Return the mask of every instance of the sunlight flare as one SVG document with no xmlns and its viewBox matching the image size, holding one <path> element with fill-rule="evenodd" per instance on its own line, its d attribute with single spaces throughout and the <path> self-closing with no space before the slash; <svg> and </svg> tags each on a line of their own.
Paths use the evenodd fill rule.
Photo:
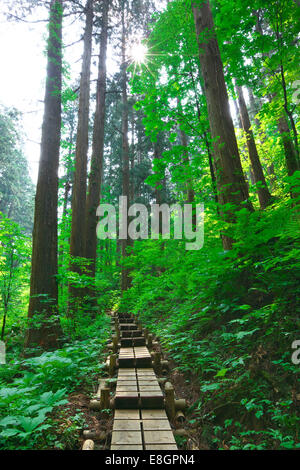
<svg viewBox="0 0 300 470">
<path fill-rule="evenodd" d="M 130 55 L 131 57 L 132 62 L 133 62 L 140 65 L 146 62 L 148 50 L 147 46 L 141 43 L 137 43 L 132 46 L 132 47 Z"/>
</svg>

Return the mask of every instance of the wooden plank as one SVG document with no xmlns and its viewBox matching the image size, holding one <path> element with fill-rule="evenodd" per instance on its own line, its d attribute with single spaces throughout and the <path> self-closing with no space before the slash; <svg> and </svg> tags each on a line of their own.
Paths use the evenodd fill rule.
<svg viewBox="0 0 300 470">
<path fill-rule="evenodd" d="M 130 375 L 129 377 L 125 377 L 123 380 L 123 378 L 119 378 L 117 384 L 120 385 L 125 385 L 123 386 L 129 385 L 133 385 L 137 384 L 137 382 L 135 378 L 130 378 Z"/>
<path fill-rule="evenodd" d="M 148 381 L 148 377 L 155 377 L 156 379 L 156 376 L 153 370 L 149 369 L 139 369 L 138 367 L 137 372 L 138 379 L 143 377 L 143 378 L 147 377 L 146 381 L 147 379 Z"/>
<path fill-rule="evenodd" d="M 145 347 L 142 346 L 138 347 L 140 346 L 135 346 L 134 349 L 135 355 L 144 354 L 150 356 L 149 350 Z"/>
<path fill-rule="evenodd" d="M 117 386 L 116 391 L 117 395 L 119 392 L 136 392 L 138 391 L 137 386 L 136 384 L 123 385 L 123 384 L 118 383 Z"/>
<path fill-rule="evenodd" d="M 136 337 L 138 338 L 133 338 L 132 341 L 134 346 L 139 346 L 145 344 L 145 338 L 141 337 Z"/>
<path fill-rule="evenodd" d="M 121 330 L 121 338 L 126 338 L 141 337 L 142 335 L 142 331 L 137 329 L 135 330 Z"/>
<path fill-rule="evenodd" d="M 151 357 L 143 357 L 139 358 L 136 358 L 135 362 L 137 367 L 141 366 L 145 367 L 146 366 L 151 367 L 152 364 Z"/>
<path fill-rule="evenodd" d="M 134 420 L 139 420 L 140 416 L 140 414 L 139 410 L 128 409 L 123 409 L 121 410 L 115 410 L 114 419 L 119 420 L 123 419 Z"/>
<path fill-rule="evenodd" d="M 119 367 L 131 367 L 135 365 L 135 358 L 130 358 L 122 357 L 124 358 L 119 358 Z"/>
<path fill-rule="evenodd" d="M 116 393 L 116 397 L 136 397 L 137 399 L 138 395 L 138 392 L 136 391 L 119 391 Z"/>
<path fill-rule="evenodd" d="M 119 370 L 118 375 L 118 377 L 125 376 L 136 376 L 136 372 L 134 368 L 126 368 L 128 369 Z"/>
<path fill-rule="evenodd" d="M 121 347 L 132 346 L 134 344 L 134 340 L 131 338 L 121 338 L 120 343 L 121 341 Z"/>
<path fill-rule="evenodd" d="M 149 420 L 158 419 L 168 419 L 167 416 L 166 412 L 165 410 L 149 409 L 147 410 L 142 410 L 141 413 L 142 418 L 143 422 L 145 420 L 151 419 Z"/>
<path fill-rule="evenodd" d="M 161 390 L 153 392 L 149 391 L 142 391 L 140 392 L 140 396 L 147 397 L 163 397 L 163 394 Z"/>
<path fill-rule="evenodd" d="M 127 348 L 120 348 L 119 355 L 119 356 L 122 355 L 129 355 L 127 354 L 134 356 L 134 348 L 130 348 L 131 347 Z"/>
<path fill-rule="evenodd" d="M 127 420 L 123 419 L 121 420 L 115 420 L 113 426 L 113 431 L 140 431 L 141 429 L 141 421 L 139 420 Z"/>
<path fill-rule="evenodd" d="M 152 419 L 154 420 L 148 419 L 150 420 L 144 420 L 142 421 L 143 429 L 146 430 L 162 430 L 171 431 L 171 427 L 169 422 L 168 419 Z"/>
<path fill-rule="evenodd" d="M 137 382 L 140 388 L 141 387 L 153 386 L 158 387 L 156 386 L 160 387 L 160 386 L 158 382 L 155 378 L 151 379 L 150 379 L 146 381 L 144 379 L 143 381 L 139 381 Z"/>
<path fill-rule="evenodd" d="M 129 331 L 135 330 L 137 329 L 137 325 L 135 324 L 130 324 L 120 323 L 119 326 L 120 330 L 131 330 Z"/>
<path fill-rule="evenodd" d="M 171 451 L 174 450 L 178 450 L 177 445 L 171 445 L 173 444 L 165 445 L 154 444 L 150 444 L 145 446 L 145 450 L 151 450 L 155 451 L 160 450 L 167 450 Z"/>
<path fill-rule="evenodd" d="M 124 378 L 122 377 L 123 378 L 118 378 L 117 383 L 118 384 L 136 384 L 137 382 L 135 377 L 133 376 L 124 376 Z"/>
<path fill-rule="evenodd" d="M 139 382 L 147 381 L 145 382 L 149 383 L 151 380 L 151 382 L 156 381 L 157 383 L 157 379 L 155 375 L 138 375 L 138 377 L 137 377 Z"/>
<path fill-rule="evenodd" d="M 170 431 L 157 430 L 153 431 L 154 430 L 150 430 L 148 431 L 144 431 L 144 437 L 145 443 L 146 445 L 151 444 L 173 444 L 177 445 L 175 440 L 172 432 Z"/>
<path fill-rule="evenodd" d="M 130 451 L 139 450 L 139 451 L 143 450 L 143 446 L 141 445 L 112 445 L 110 450 L 115 451 Z"/>
<path fill-rule="evenodd" d="M 142 438 L 141 431 L 132 431 L 130 430 L 125 432 L 119 431 L 113 431 L 111 444 L 114 445 L 142 445 Z"/>
<path fill-rule="evenodd" d="M 138 409 L 139 407 L 139 399 L 138 394 L 134 395 L 131 393 L 132 394 L 128 395 L 119 394 L 115 396 L 115 408 L 118 409 Z"/>
<path fill-rule="evenodd" d="M 140 392 L 140 400 L 141 406 L 142 408 L 151 409 L 160 409 L 164 408 L 164 398 L 162 394 L 158 394 L 158 392 L 146 393 L 148 392 Z"/>
<path fill-rule="evenodd" d="M 159 386 L 160 385 L 154 385 L 148 384 L 147 386 L 143 385 L 142 387 L 139 383 L 139 390 L 142 392 L 160 392 L 161 390 Z"/>
</svg>

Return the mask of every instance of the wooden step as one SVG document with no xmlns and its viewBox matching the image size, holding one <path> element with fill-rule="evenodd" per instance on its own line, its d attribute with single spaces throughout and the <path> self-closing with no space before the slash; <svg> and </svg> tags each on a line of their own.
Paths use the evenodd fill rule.
<svg viewBox="0 0 300 470">
<path fill-rule="evenodd" d="M 121 347 L 139 346 L 143 346 L 147 343 L 145 343 L 145 338 L 141 336 L 141 337 L 123 338 L 120 339 Z"/>
<path fill-rule="evenodd" d="M 115 397 L 114 396 L 115 409 L 111 445 L 111 450 L 115 451 L 154 450 L 178 450 L 173 434 L 165 409 L 164 395 L 152 366 L 152 357 L 145 343 L 145 338 L 141 329 L 137 326 L 135 318 L 129 314 L 120 314 L 118 320 L 121 347 L 118 358 L 118 374 Z"/>
<path fill-rule="evenodd" d="M 139 410 L 124 409 L 115 411 L 111 446 L 111 450 L 177 450 L 176 442 L 165 411 L 153 409 L 139 411 Z"/>
<path fill-rule="evenodd" d="M 125 318 L 123 319 L 119 319 L 119 324 L 124 323 L 128 324 L 135 323 L 136 323 L 136 320 L 133 318 Z"/>
<path fill-rule="evenodd" d="M 142 330 L 134 329 L 136 330 L 125 330 L 121 331 L 121 338 L 127 338 L 138 337 L 142 336 Z"/>
<path fill-rule="evenodd" d="M 135 369 L 119 369 L 116 392 L 115 399 L 115 405 L 116 409 L 120 409 L 124 408 L 131 409 L 135 408 L 154 409 L 160 409 L 164 408 L 164 397 L 157 379 L 153 370 L 148 370 L 138 369 L 135 373 Z M 132 348 L 126 348 L 127 352 L 123 353 L 125 355 L 132 354 Z"/>
<path fill-rule="evenodd" d="M 119 323 L 119 327 L 121 331 L 124 330 L 137 330 L 137 325 L 134 323 Z"/>
</svg>

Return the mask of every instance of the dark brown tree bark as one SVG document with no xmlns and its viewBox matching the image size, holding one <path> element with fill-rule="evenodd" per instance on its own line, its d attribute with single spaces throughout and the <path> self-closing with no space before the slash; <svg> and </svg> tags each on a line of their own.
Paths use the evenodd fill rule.
<svg viewBox="0 0 300 470">
<path fill-rule="evenodd" d="M 122 36 L 121 51 L 122 63 L 121 67 L 122 79 L 122 196 L 127 197 L 128 208 L 130 204 L 130 181 L 129 160 L 130 158 L 129 149 L 128 130 L 129 110 L 127 89 L 128 79 L 127 70 L 126 51 L 127 29 L 125 14 L 127 13 L 124 5 L 122 11 Z M 122 268 L 121 287 L 122 291 L 127 290 L 130 286 L 129 272 L 127 268 L 123 267 Z M 121 240 L 121 247 L 122 257 L 126 259 L 127 253 L 127 248 L 129 245 L 128 237 Z"/>
<path fill-rule="evenodd" d="M 251 163 L 254 179 L 254 184 L 261 183 L 261 185 L 257 191 L 260 205 L 261 208 L 264 209 L 270 204 L 272 198 L 267 186 L 265 178 L 260 160 L 257 149 L 254 137 L 246 104 L 244 97 L 243 91 L 241 86 L 236 86 L 238 97 L 239 106 L 243 128 L 246 135 L 246 139 L 249 156 Z"/>
<path fill-rule="evenodd" d="M 219 215 L 218 198 L 217 187 L 216 176 L 216 172 L 214 166 L 212 152 L 212 146 L 209 140 L 208 136 L 208 132 L 205 130 L 203 133 L 203 137 L 207 151 L 208 158 L 213 192 L 215 203 L 216 201 L 217 212 Z M 200 124 L 201 122 L 201 109 L 197 91 L 196 83 L 193 74 L 192 68 L 191 67 L 190 74 L 192 80 L 195 97 L 196 101 L 197 110 L 197 114 Z M 197 68 L 198 68 L 199 81 L 203 95 L 205 94 L 203 85 L 202 74 L 201 69 L 199 63 Z"/>
<path fill-rule="evenodd" d="M 47 52 L 47 78 L 46 83 L 44 116 L 43 120 L 41 146 L 41 153 L 35 203 L 35 207 L 30 294 L 28 316 L 30 321 L 35 314 L 39 315 L 38 327 L 31 323 L 26 334 L 25 347 L 39 346 L 44 349 L 56 348 L 62 333 L 59 321 L 56 316 L 58 300 L 57 269 L 58 264 L 57 257 L 58 252 L 57 229 L 58 181 L 58 174 L 61 128 L 61 98 L 62 76 L 62 15 L 63 11 L 62 0 L 51 0 L 50 7 L 49 34 Z"/>
<path fill-rule="evenodd" d="M 107 84 L 106 79 L 107 74 L 106 63 L 108 32 L 108 15 L 110 4 L 110 0 L 104 0 L 103 5 L 102 30 L 101 31 L 97 86 L 96 99 L 96 108 L 94 121 L 92 153 L 91 166 L 89 178 L 88 192 L 86 204 L 85 235 L 85 257 L 89 260 L 90 264 L 89 270 L 91 276 L 95 276 L 96 253 L 97 245 L 97 236 L 96 232 L 97 222 L 96 212 L 100 202 L 101 183 L 103 168 L 104 142 L 105 112 L 106 113 L 105 103 L 106 89 Z"/>
<path fill-rule="evenodd" d="M 236 117 L 237 123 L 237 127 L 242 130 L 243 130 L 243 128 L 240 111 L 236 100 L 234 98 L 233 102 L 235 110 Z M 249 182 L 250 180 L 253 185 L 254 183 L 254 177 L 252 169 L 250 164 L 249 170 L 248 172 L 244 172 L 245 176 L 245 180 L 247 185 L 248 191 L 249 189 Z M 244 157 L 244 161 L 247 161 L 247 157 Z M 244 151 L 244 146 L 242 148 Z M 241 157 L 243 156 L 242 154 Z"/>
<path fill-rule="evenodd" d="M 93 0 L 87 0 L 86 7 L 86 21 L 84 39 L 84 46 L 81 75 L 79 100 L 78 121 L 76 145 L 74 181 L 72 193 L 72 220 L 70 244 L 70 251 L 71 257 L 85 257 L 85 251 L 84 236 L 86 201 L 87 177 L 88 132 L 89 124 L 90 81 L 93 20 Z M 83 293 L 82 289 L 74 289 L 71 285 L 69 291 L 71 297 L 80 297 Z M 78 264 L 74 263 L 71 266 L 71 270 L 79 273 L 81 272 Z"/>
<path fill-rule="evenodd" d="M 135 162 L 135 120 L 134 109 L 132 106 L 131 125 L 131 132 L 132 138 L 131 142 L 130 155 L 130 170 L 131 174 L 130 183 L 130 200 L 134 202 L 135 196 L 135 182 L 133 172 L 134 172 Z"/>
<path fill-rule="evenodd" d="M 211 133 L 214 143 L 214 164 L 216 171 L 217 188 L 219 199 L 219 203 L 223 206 L 228 203 L 239 209 L 246 207 L 251 210 L 254 210 L 249 200 L 249 195 L 242 168 L 233 123 L 230 113 L 228 96 L 224 77 L 223 66 L 215 31 L 211 9 L 208 1 L 202 2 L 192 2 L 192 6 L 200 55 L 200 61 L 202 73 L 204 81 L 204 88 L 206 99 Z M 224 249 L 230 249 L 232 246 L 232 241 L 227 236 L 223 236 L 223 243 Z M 234 221 L 235 219 L 233 211 L 224 213 L 224 209 L 222 212 L 223 217 L 230 221 Z"/>
<path fill-rule="evenodd" d="M 241 117 L 239 108 L 238 107 L 237 100 L 235 99 L 234 98 L 233 102 L 235 110 L 237 123 L 237 127 L 240 129 L 243 129 Z"/>
<path fill-rule="evenodd" d="M 294 148 L 295 150 L 298 163 L 299 165 L 299 151 L 298 136 L 297 129 L 295 121 L 293 114 L 293 111 L 291 111 L 290 106 L 288 101 L 287 86 L 285 76 L 285 72 L 281 59 L 281 65 L 280 69 L 281 75 L 281 82 L 283 91 L 284 99 L 284 109 L 287 116 L 290 122 L 294 138 Z"/>
<path fill-rule="evenodd" d="M 291 136 L 290 131 L 288 124 L 287 119 L 283 114 L 278 121 L 278 129 L 281 136 L 284 149 L 286 165 L 287 171 L 289 176 L 293 175 L 295 171 L 299 170 L 299 167 L 297 157 L 297 153 Z"/>
</svg>

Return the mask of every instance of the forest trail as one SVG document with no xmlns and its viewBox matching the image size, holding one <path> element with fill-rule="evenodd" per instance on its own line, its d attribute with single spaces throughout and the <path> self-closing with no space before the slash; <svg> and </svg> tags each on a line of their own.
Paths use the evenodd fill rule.
<svg viewBox="0 0 300 470">
<path fill-rule="evenodd" d="M 178 446 L 178 452 L 212 450 L 300 450 L 300 253 L 299 232 L 300 182 L 300 132 L 299 27 L 300 5 L 294 0 L 228 0 L 188 2 L 181 0 L 47 0 L 1 0 L 0 11 L 3 27 L 0 111 L 0 450 L 80 450 L 96 450 L 148 448 Z"/>
<path fill-rule="evenodd" d="M 164 363 L 159 352 L 151 352 L 155 344 L 147 330 L 143 330 L 140 325 L 130 314 L 119 314 L 113 318 L 115 334 L 112 345 L 113 353 L 108 360 L 108 365 L 110 377 L 114 377 L 116 370 L 117 374 L 116 392 L 113 401 L 108 402 L 110 393 L 108 388 L 102 388 L 100 394 L 101 407 L 113 406 L 114 410 L 114 417 L 110 450 L 178 450 L 170 422 L 175 416 L 175 409 L 174 390 L 170 384 L 165 384 L 165 396 L 159 384 L 166 380 L 159 380 L 157 375 L 162 372 Z M 84 444 L 84 450 L 88 444 Z"/>
</svg>

